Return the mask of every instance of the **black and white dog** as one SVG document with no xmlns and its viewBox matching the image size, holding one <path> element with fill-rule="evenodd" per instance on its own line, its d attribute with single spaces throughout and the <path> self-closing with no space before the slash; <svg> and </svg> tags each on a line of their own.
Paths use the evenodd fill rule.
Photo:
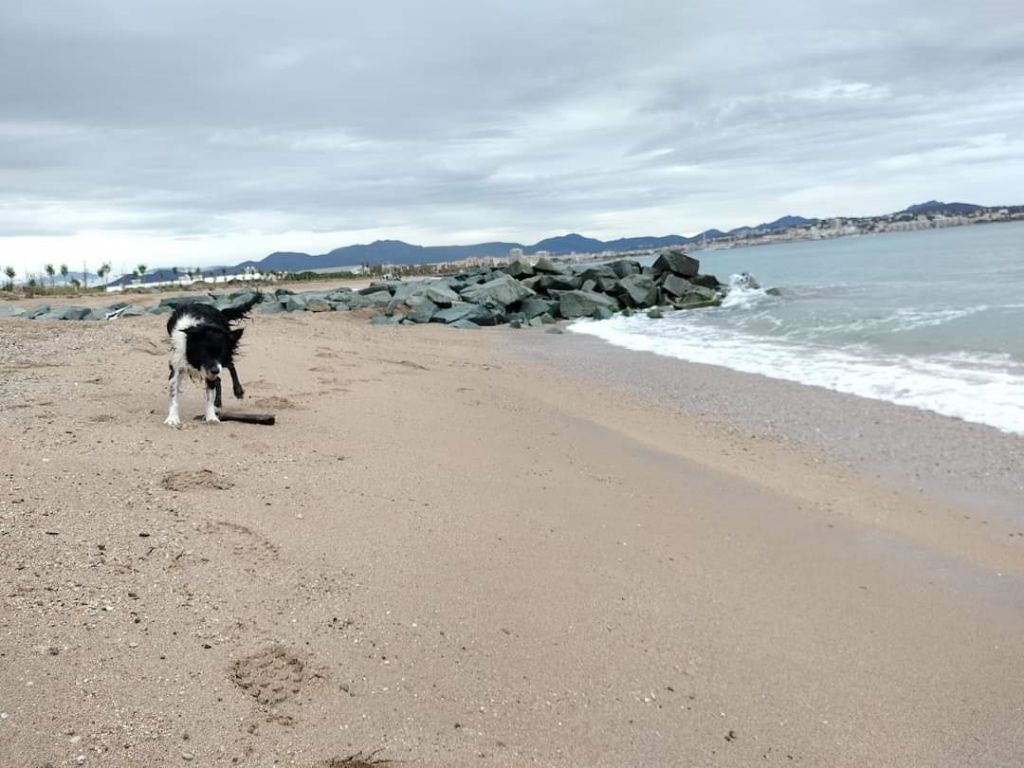
<svg viewBox="0 0 1024 768">
<path fill-rule="evenodd" d="M 183 372 L 199 378 L 206 384 L 205 422 L 218 422 L 217 410 L 221 407 L 221 373 L 224 368 L 230 373 L 235 397 L 241 399 L 244 395 L 234 364 L 234 355 L 244 329 L 232 327 L 232 323 L 245 319 L 254 305 L 262 299 L 257 293 L 253 298 L 237 306 L 221 309 L 206 304 L 190 303 L 178 306 L 169 319 L 167 329 L 171 344 L 170 373 L 169 377 L 170 405 L 165 425 L 180 426 L 179 407 L 180 380 Z"/>
</svg>

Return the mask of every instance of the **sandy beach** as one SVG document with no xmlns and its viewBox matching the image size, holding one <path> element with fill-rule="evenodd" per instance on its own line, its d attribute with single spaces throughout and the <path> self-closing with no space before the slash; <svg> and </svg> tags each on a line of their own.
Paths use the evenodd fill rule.
<svg viewBox="0 0 1024 768">
<path fill-rule="evenodd" d="M 1024 761 L 1024 520 L 1017 512 L 1024 439 L 951 419 L 753 376 L 611 349 L 593 339 L 528 331 L 369 326 L 361 312 L 260 316 L 248 324 L 239 368 L 248 398 L 226 408 L 275 412 L 275 427 L 191 422 L 202 411 L 198 385 L 184 390 L 181 429 L 166 428 L 166 344 L 162 317 L 102 323 L 0 322 L 0 766 L 360 766 L 353 754 L 408 766 L 1016 766 Z"/>
</svg>

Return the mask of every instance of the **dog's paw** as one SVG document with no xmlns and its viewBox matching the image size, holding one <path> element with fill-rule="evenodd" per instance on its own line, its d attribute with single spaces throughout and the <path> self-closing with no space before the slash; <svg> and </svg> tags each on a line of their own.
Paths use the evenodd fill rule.
<svg viewBox="0 0 1024 768">
<path fill-rule="evenodd" d="M 218 418 L 216 414 L 209 414 L 204 417 L 204 421 L 207 423 L 220 423 L 220 419 Z"/>
<path fill-rule="evenodd" d="M 180 427 L 180 418 L 176 415 L 169 415 L 165 420 L 164 424 L 173 427 Z"/>
<path fill-rule="evenodd" d="M 236 399 L 243 399 L 245 393 L 242 387 L 237 388 L 233 389 L 233 393 Z"/>
</svg>

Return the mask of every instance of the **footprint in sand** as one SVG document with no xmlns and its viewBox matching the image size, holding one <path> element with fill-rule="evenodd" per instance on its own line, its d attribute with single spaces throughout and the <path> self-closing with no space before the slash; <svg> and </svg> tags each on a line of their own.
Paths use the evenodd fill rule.
<svg viewBox="0 0 1024 768">
<path fill-rule="evenodd" d="M 209 470 L 203 469 L 201 470 L 185 470 L 168 472 L 162 477 L 161 485 L 167 490 L 180 492 L 194 490 L 223 490 L 230 489 L 234 484 L 231 480 Z"/>
<path fill-rule="evenodd" d="M 301 693 L 304 686 L 312 680 L 324 677 L 307 659 L 281 645 L 275 645 L 238 660 L 232 664 L 229 673 L 230 679 L 240 688 L 255 699 L 260 705 L 268 707 L 277 705 L 293 699 Z"/>
<path fill-rule="evenodd" d="M 237 554 L 244 554 L 246 550 L 252 551 L 258 554 L 266 555 L 274 559 L 278 558 L 279 552 L 278 547 L 265 537 L 244 525 L 229 521 L 212 521 L 204 524 L 200 530 L 204 533 L 234 537 L 236 541 L 235 548 Z"/>
</svg>

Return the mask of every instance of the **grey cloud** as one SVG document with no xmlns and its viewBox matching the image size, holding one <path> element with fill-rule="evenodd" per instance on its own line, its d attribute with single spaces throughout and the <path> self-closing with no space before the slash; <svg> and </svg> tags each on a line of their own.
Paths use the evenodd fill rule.
<svg viewBox="0 0 1024 768">
<path fill-rule="evenodd" d="M 1024 165 L 1020 150 L 1024 84 L 1024 10 L 1016 2 L 853 2 L 844 4 L 731 2 L 697 6 L 664 0 L 630 4 L 593 0 L 349 4 L 325 0 L 249 2 L 59 0 L 0 6 L 0 235 L 143 231 L 155 237 L 226 235 L 238 230 L 336 232 L 405 227 L 440 242 L 457 232 L 519 232 L 524 239 L 578 228 L 606 235 L 635 234 L 656 220 L 662 233 L 744 223 L 767 215 L 865 213 L 914 202 L 894 195 L 974 197 L 980 202 L 1012 202 Z M 971 183 L 958 171 L 943 178 L 939 171 L 971 166 Z M 790 200 L 809 208 L 789 211 Z"/>
</svg>

